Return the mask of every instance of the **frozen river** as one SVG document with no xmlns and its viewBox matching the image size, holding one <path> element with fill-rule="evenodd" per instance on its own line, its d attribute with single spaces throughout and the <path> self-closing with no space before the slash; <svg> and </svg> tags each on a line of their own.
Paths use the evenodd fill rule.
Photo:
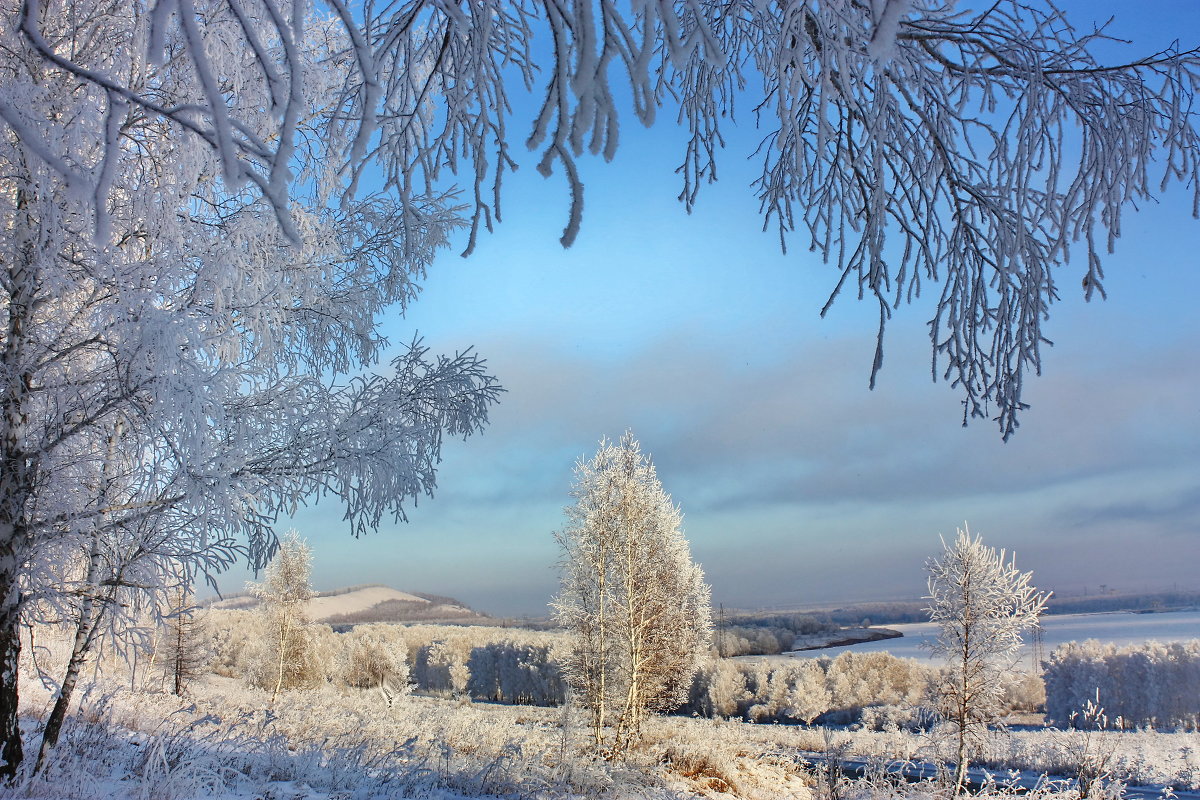
<svg viewBox="0 0 1200 800">
<path fill-rule="evenodd" d="M 1068 642 L 1092 639 L 1124 645 L 1141 643 L 1152 640 L 1163 642 L 1187 640 L 1200 638 L 1200 610 L 1143 614 L 1120 612 L 1042 616 L 1044 653 L 1047 657 L 1055 647 Z M 920 645 L 936 636 L 936 626 L 933 622 L 883 626 L 902 632 L 902 638 L 795 653 L 796 657 L 834 656 L 846 650 L 858 652 L 888 651 L 898 656 L 929 660 L 931 654 Z M 1027 667 L 1032 663 L 1031 635 L 1027 634 L 1023 660 Z"/>
</svg>

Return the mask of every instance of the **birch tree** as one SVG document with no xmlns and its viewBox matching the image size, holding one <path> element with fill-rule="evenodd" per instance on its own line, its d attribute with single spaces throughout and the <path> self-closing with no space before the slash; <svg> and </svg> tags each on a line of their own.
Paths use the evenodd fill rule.
<svg viewBox="0 0 1200 800">
<path fill-rule="evenodd" d="M 964 791 L 970 751 L 999 717 L 1007 673 L 1014 667 L 1022 644 L 1021 633 L 1034 627 L 1050 595 L 1038 592 L 1031 584 L 1032 573 L 1017 570 L 1014 557 L 984 545 L 980 536 L 972 536 L 965 524 L 951 545 L 943 541 L 944 555 L 927 563 L 930 620 L 940 625 L 938 635 L 931 645 L 933 653 L 946 661 L 945 677 L 933 686 L 939 710 L 952 727 L 956 750 L 955 797 Z"/>
<path fill-rule="evenodd" d="M 668 711 L 686 702 L 700 656 L 707 651 L 711 637 L 710 593 L 699 566 L 693 562 L 681 528 L 682 515 L 663 489 L 650 459 L 629 431 L 616 444 L 603 439 L 594 457 L 575 466 L 574 504 L 566 509 L 567 525 L 555 535 L 562 549 L 560 591 L 552 604 L 557 621 L 574 636 L 574 647 L 565 664 L 565 674 L 575 698 L 589 713 L 593 747 L 611 757 L 619 757 L 638 740 L 642 720 L 647 711 Z"/>
<path fill-rule="evenodd" d="M 264 644 L 263 682 L 271 687 L 271 704 L 273 705 L 280 691 L 300 685 L 309 671 L 309 662 L 313 655 L 306 646 L 307 603 L 314 596 L 309 582 L 311 571 L 311 549 L 293 529 L 284 536 L 274 557 L 266 568 L 265 579 L 262 583 L 250 583 L 248 589 L 261 600 L 261 610 L 266 619 L 268 635 Z"/>
<path fill-rule="evenodd" d="M 0 242 L 0 681 L 0 774 L 13 775 L 23 756 L 17 721 L 18 621 L 48 606 L 80 621 L 73 664 L 81 663 L 97 620 L 122 604 L 110 595 L 112 573 L 138 574 L 120 590 L 155 592 L 167 583 L 162 566 L 182 557 L 193 574 L 212 573 L 243 557 L 260 567 L 274 550 L 273 520 L 314 499 L 341 502 L 356 535 L 375 527 L 385 515 L 403 519 L 408 502 L 433 490 L 443 435 L 468 435 L 480 428 L 499 389 L 474 353 L 434 357 L 416 338 L 384 367 L 377 317 L 384 308 L 405 309 L 432 257 L 460 221 L 442 197 L 388 198 L 365 194 L 342 203 L 329 202 L 337 168 L 317 156 L 317 129 L 330 112 L 319 78 L 346 78 L 330 51 L 337 28 L 312 26 L 292 65 L 323 63 L 307 80 L 314 95 L 288 95 L 299 138 L 289 170 L 287 227 L 265 195 L 225 180 L 220 151 L 167 115 L 122 99 L 130 92 L 149 93 L 176 110 L 203 106 L 205 77 L 181 66 L 194 46 L 217 66 L 227 95 L 267 107 L 277 84 L 241 69 L 245 42 L 228 37 L 232 11 L 207 16 L 194 35 L 171 30 L 156 39 L 162 61 L 147 57 L 153 16 L 144 5 L 85 1 L 5 7 L 0 37 L 0 222 L 7 234 Z M 239 140 L 270 140 L 277 118 L 261 114 L 237 128 Z M 125 93 L 104 85 L 102 76 L 120 76 Z M 90 564 L 64 584 L 61 579 L 77 563 Z M 66 53 L 83 75 L 56 63 Z M 59 700 L 69 701 L 69 679 Z"/>
</svg>

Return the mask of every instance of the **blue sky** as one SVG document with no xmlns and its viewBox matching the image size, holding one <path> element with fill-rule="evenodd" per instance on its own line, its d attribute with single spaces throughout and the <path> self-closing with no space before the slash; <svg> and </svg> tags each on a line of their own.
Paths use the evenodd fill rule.
<svg viewBox="0 0 1200 800">
<path fill-rule="evenodd" d="M 776 235 L 764 232 L 749 188 L 755 165 L 744 160 L 754 132 L 738 133 L 724 157 L 724 174 L 689 217 L 675 200 L 680 134 L 668 124 L 646 132 L 627 122 L 614 164 L 586 163 L 584 225 L 576 246 L 564 252 L 557 241 L 566 217 L 566 185 L 537 175 L 531 158 L 508 180 L 504 223 L 466 260 L 449 253 L 434 265 L 419 301 L 384 326 L 397 343 L 419 331 L 436 353 L 474 346 L 507 389 L 484 435 L 447 445 L 436 498 L 422 501 L 408 521 L 353 541 L 333 504 L 304 510 L 294 522 L 314 547 L 314 584 L 319 590 L 366 581 L 453 596 L 490 613 L 542 615 L 556 585 L 554 530 L 561 525 L 575 459 L 592 454 L 599 439 L 631 429 L 654 458 L 662 483 L 684 510 L 686 533 L 713 586 L 714 602 L 741 608 L 921 596 L 924 562 L 965 519 L 989 544 L 1014 550 L 1040 586 L 1068 594 L 1104 585 L 1132 589 L 1198 585 L 1194 569 L 1200 562 L 1200 322 L 1200 223 L 1190 217 L 1190 196 L 1178 188 L 1126 220 L 1116 254 L 1105 260 L 1109 301 L 1085 303 L 1078 289 L 1082 258 L 1058 275 L 1064 294 L 1049 323 L 1043 376 L 1026 385 L 1027 410 L 1015 438 L 1003 444 L 993 423 L 977 420 L 964 430 L 957 393 L 929 378 L 928 301 L 900 308 L 892 322 L 879 386 L 867 391 L 876 312 L 846 296 L 823 321 L 818 315 L 836 275 L 800 245 L 781 255 Z M 1164 45 L 1177 33 L 1200 30 L 1200 3 L 1159 1 L 1067 4 L 1076 26 L 1114 13 L 1137 55 Z M 237 592 L 246 575 L 233 573 L 220 585 Z"/>
</svg>

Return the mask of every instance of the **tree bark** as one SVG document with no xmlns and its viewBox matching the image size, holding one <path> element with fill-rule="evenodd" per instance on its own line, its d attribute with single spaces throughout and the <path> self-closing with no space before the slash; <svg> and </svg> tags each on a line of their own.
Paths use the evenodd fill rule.
<svg viewBox="0 0 1200 800">
<path fill-rule="evenodd" d="M 0 681 L 0 758 L 3 762 L 0 766 L 0 778 L 12 781 L 23 760 L 23 753 L 18 714 L 19 707 L 20 603 L 16 571 L 13 567 L 14 559 L 11 547 L 5 542 L 0 548 L 0 596 Z M 7 532 L 0 527 L 0 536 Z"/>
<path fill-rule="evenodd" d="M 88 647 L 80 644 L 80 636 L 85 640 L 90 640 L 94 625 L 86 625 L 81 618 L 77 632 L 76 644 L 69 659 L 65 675 L 56 698 L 55 703 L 47 720 L 34 769 L 35 773 L 40 771 L 51 749 L 57 745 L 61 731 L 86 655 Z"/>
<path fill-rule="evenodd" d="M 93 537 L 92 545 L 71 655 L 53 707 L 47 720 L 34 769 L 35 772 L 40 771 L 50 750 L 57 745 L 61 731 L 84 661 L 91 648 L 100 615 L 97 608 L 96 596 L 100 567 L 100 541 L 98 534 Z"/>
<path fill-rule="evenodd" d="M 0 778 L 12 780 L 23 759 L 18 716 L 21 600 L 19 578 L 30 536 L 26 517 L 28 504 L 34 490 L 37 469 L 36 461 L 27 450 L 25 439 L 28 411 L 26 405 L 32 382 L 26 361 L 26 326 L 32 316 L 37 284 L 35 226 L 29 210 L 33 200 L 30 194 L 28 175 L 17 181 L 15 227 L 10 234 L 15 241 L 13 256 L 2 279 L 8 302 L 3 344 L 0 354 L 0 375 L 4 376 L 3 394 L 0 398 L 0 512 L 0 760 Z"/>
</svg>

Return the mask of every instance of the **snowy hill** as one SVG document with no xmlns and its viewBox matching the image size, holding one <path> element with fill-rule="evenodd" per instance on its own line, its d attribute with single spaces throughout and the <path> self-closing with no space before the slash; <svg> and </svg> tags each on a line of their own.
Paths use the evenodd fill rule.
<svg viewBox="0 0 1200 800">
<path fill-rule="evenodd" d="M 337 624 L 347 624 L 373 622 L 462 621 L 479 621 L 486 617 L 453 598 L 417 593 L 405 592 L 381 585 L 363 585 L 317 593 L 308 603 L 307 611 L 310 621 Z M 243 594 L 214 601 L 210 607 L 224 609 L 252 609 L 258 605 L 258 599 L 250 595 Z"/>
</svg>

